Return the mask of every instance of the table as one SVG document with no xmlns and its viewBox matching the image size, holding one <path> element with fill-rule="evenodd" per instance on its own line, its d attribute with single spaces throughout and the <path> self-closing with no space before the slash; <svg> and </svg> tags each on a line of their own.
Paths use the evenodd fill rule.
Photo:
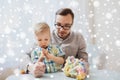
<svg viewBox="0 0 120 80">
<path fill-rule="evenodd" d="M 9 76 L 6 80 L 76 80 L 76 79 L 68 77 L 65 76 L 63 72 L 58 72 L 56 73 L 44 74 L 44 76 L 40 78 L 34 78 L 31 74 L 17 75 L 13 75 Z M 105 70 L 94 70 L 90 71 L 89 77 L 88 75 L 87 78 L 84 80 L 120 80 L 120 72 Z"/>
<path fill-rule="evenodd" d="M 30 74 L 26 74 L 22 75 L 23 74 L 17 75 L 13 75 L 9 76 L 6 80 L 76 80 L 76 79 L 68 77 L 65 76 L 63 72 L 55 72 L 57 73 L 52 73 L 44 74 L 43 77 L 39 78 L 34 78 L 34 76 Z"/>
</svg>

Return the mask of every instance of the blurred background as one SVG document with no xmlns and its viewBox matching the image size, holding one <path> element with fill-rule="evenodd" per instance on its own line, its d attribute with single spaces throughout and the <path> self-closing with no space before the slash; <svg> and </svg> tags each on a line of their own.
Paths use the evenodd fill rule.
<svg viewBox="0 0 120 80">
<path fill-rule="evenodd" d="M 72 30 L 78 31 L 82 33 L 86 41 L 87 45 L 87 51 L 89 54 L 89 60 L 91 68 L 96 69 L 104 69 L 116 71 L 120 72 L 120 43 L 120 31 L 119 33 L 120 27 L 120 0 L 58 0 L 60 1 L 54 0 L 0 0 L 0 73 L 1 79 L 3 76 L 3 78 L 9 75 L 8 70 L 13 70 L 10 68 L 16 67 L 20 67 L 20 65 L 22 65 L 25 52 L 29 49 L 34 42 L 35 41 L 33 31 L 33 26 L 38 22 L 45 21 L 50 25 L 51 29 L 51 31 L 55 28 L 54 25 L 55 13 L 58 9 L 62 8 L 67 7 L 72 9 L 75 15 L 75 18 Z M 3 72 L 7 72 L 7 74 L 5 73 Z"/>
</svg>

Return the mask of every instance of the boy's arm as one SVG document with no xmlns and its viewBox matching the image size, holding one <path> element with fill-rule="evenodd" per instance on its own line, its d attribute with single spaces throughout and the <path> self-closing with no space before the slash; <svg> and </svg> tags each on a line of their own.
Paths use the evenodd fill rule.
<svg viewBox="0 0 120 80">
<path fill-rule="evenodd" d="M 64 62 L 64 58 L 62 57 L 55 56 L 51 54 L 47 53 L 49 54 L 46 56 L 48 59 L 53 61 L 59 64 L 63 64 Z"/>
<path fill-rule="evenodd" d="M 59 56 L 54 56 L 54 55 L 49 53 L 48 50 L 42 49 L 42 51 L 45 56 L 48 60 L 51 60 L 59 64 L 63 64 L 64 62 L 64 58 Z"/>
</svg>

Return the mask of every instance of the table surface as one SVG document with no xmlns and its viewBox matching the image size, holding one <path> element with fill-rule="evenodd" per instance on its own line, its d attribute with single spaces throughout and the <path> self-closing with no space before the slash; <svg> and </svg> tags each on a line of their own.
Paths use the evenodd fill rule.
<svg viewBox="0 0 120 80">
<path fill-rule="evenodd" d="M 63 72 L 56 72 L 58 73 L 54 73 L 44 74 L 44 76 L 40 78 L 33 78 L 35 77 L 30 74 L 18 75 L 13 75 L 9 76 L 6 80 L 76 80 L 76 79 L 68 77 L 65 76 Z M 120 80 L 120 73 L 119 72 L 104 70 L 93 70 L 95 71 L 91 71 L 89 75 L 90 76 L 86 76 L 88 77 L 84 80 Z"/>
</svg>

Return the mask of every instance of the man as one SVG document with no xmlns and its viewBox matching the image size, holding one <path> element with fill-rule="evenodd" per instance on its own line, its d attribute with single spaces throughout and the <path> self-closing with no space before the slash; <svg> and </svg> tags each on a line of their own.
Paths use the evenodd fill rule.
<svg viewBox="0 0 120 80">
<path fill-rule="evenodd" d="M 80 59 L 80 56 L 82 52 L 85 52 L 86 48 L 85 40 L 84 39 L 82 35 L 78 32 L 74 32 L 71 30 L 74 20 L 74 14 L 71 9 L 67 8 L 63 8 L 59 10 L 56 12 L 55 22 L 55 26 L 56 28 L 52 33 L 52 43 L 57 45 L 61 46 L 61 47 L 65 53 L 65 59 L 69 56 L 73 56 Z"/>
<path fill-rule="evenodd" d="M 65 59 L 69 56 L 73 56 L 80 59 L 82 58 L 82 60 L 84 59 L 81 55 L 84 51 L 85 53 L 86 47 L 85 41 L 83 37 L 80 33 L 77 32 L 73 32 L 71 29 L 74 21 L 74 14 L 71 9 L 67 8 L 64 8 L 59 10 L 56 13 L 55 21 L 55 25 L 56 29 L 52 32 L 52 43 L 58 45 L 62 48 L 65 53 Z M 31 69 L 29 69 L 32 74 L 36 76 L 40 76 L 44 74 L 45 70 L 44 65 L 42 62 L 37 62 L 39 63 L 36 63 L 30 66 Z M 88 61 L 88 58 L 84 58 L 87 59 L 84 61 Z M 88 55 L 85 56 L 88 57 Z"/>
<path fill-rule="evenodd" d="M 53 29 L 52 36 L 52 44 L 54 44 L 58 45 L 62 48 L 65 53 L 65 58 L 66 60 L 68 56 L 74 56 L 74 57 L 79 59 L 83 61 L 85 65 L 87 75 L 89 72 L 89 67 L 88 58 L 88 54 L 86 52 L 86 45 L 85 41 L 83 37 L 79 32 L 75 32 L 71 30 L 74 20 L 74 14 L 71 9 L 67 8 L 61 8 L 63 9 L 59 9 L 56 13 L 55 20 L 55 25 L 56 29 L 54 31 Z"/>
</svg>

